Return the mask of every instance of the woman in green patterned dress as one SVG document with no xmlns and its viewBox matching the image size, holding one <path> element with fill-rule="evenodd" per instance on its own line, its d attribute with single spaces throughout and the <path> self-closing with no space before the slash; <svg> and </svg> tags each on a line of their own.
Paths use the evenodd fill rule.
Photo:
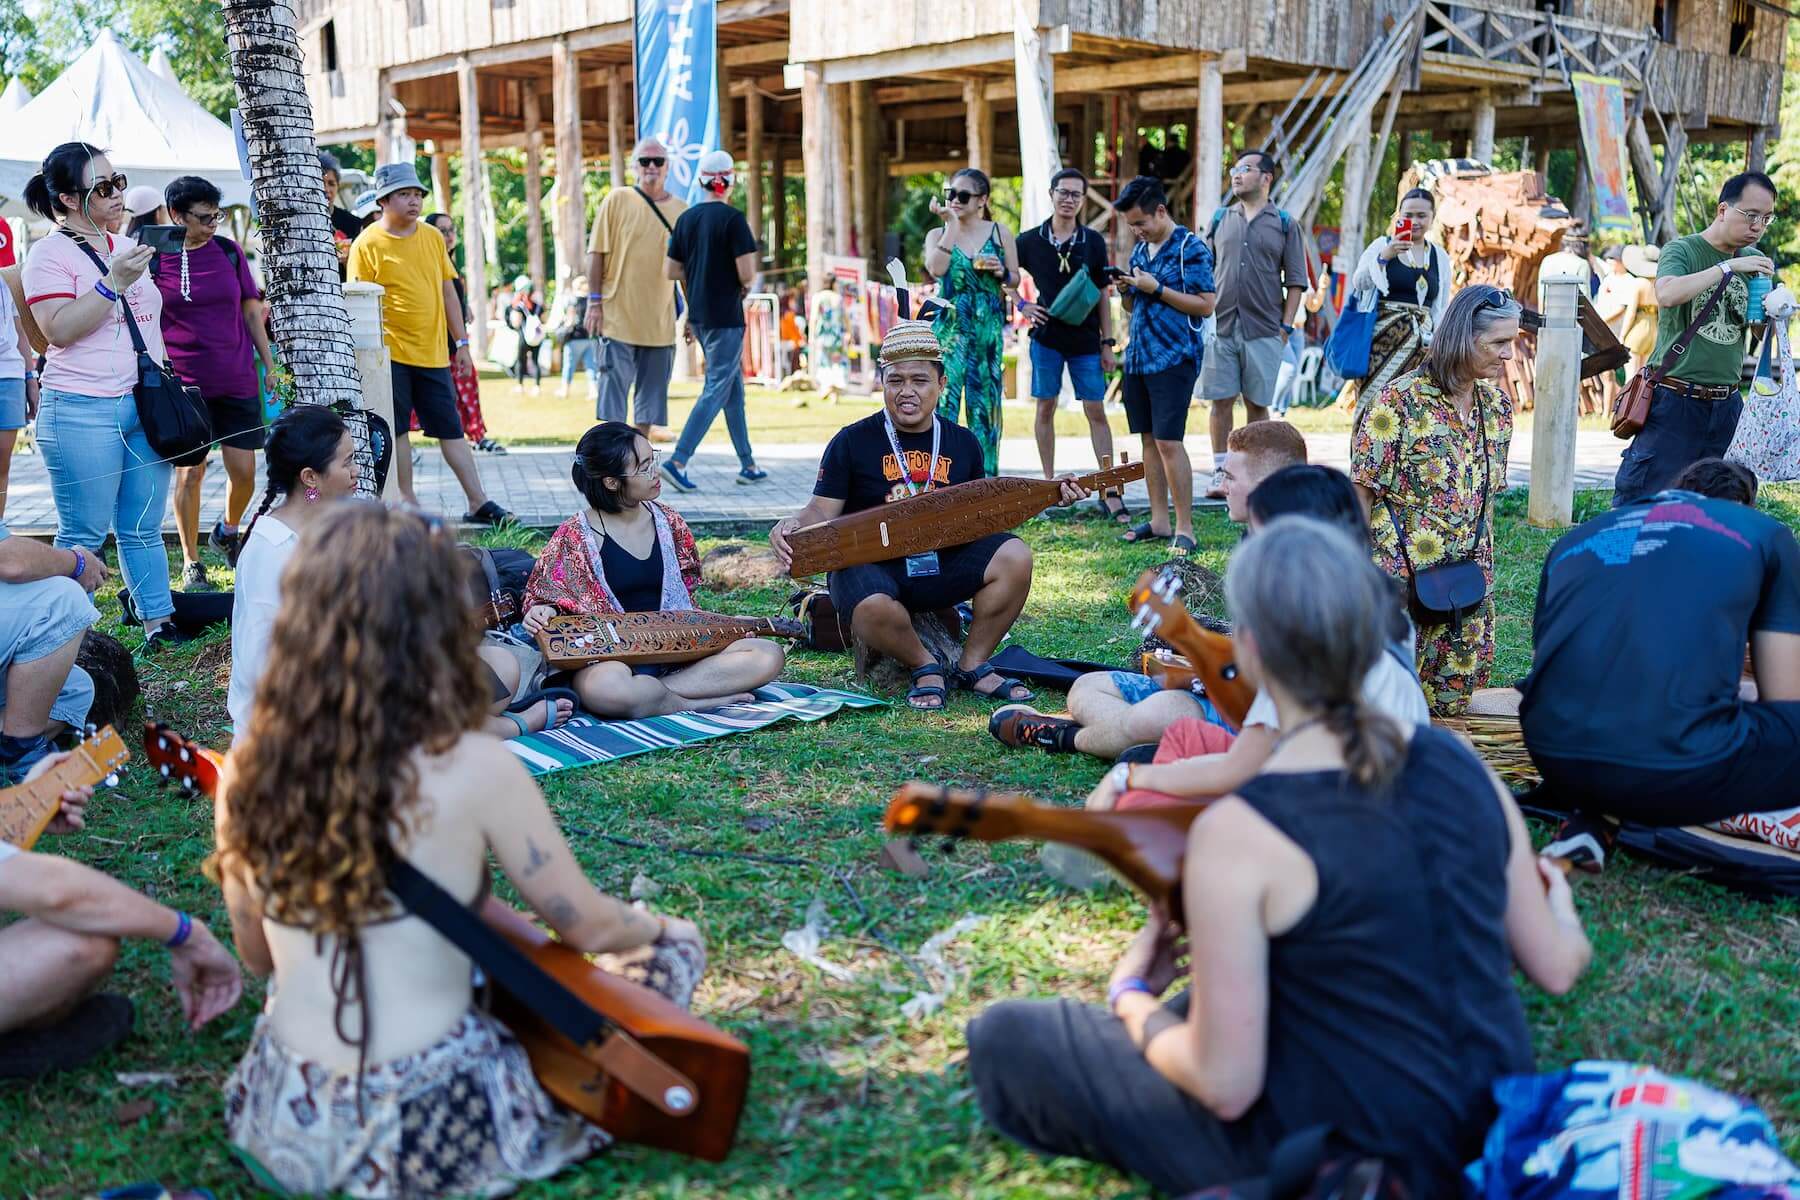
<svg viewBox="0 0 1800 1200">
<path fill-rule="evenodd" d="M 1480 606 L 1458 624 L 1418 624 L 1416 645 L 1419 676 L 1434 716 L 1461 716 L 1474 692 L 1488 685 L 1494 657 L 1493 496 L 1505 488 L 1509 446 L 1513 430 L 1512 400 L 1499 385 L 1519 334 L 1520 305 L 1502 288 L 1480 283 L 1457 294 L 1440 318 L 1423 368 L 1399 378 L 1358 406 L 1352 434 L 1351 476 L 1369 509 L 1376 565 L 1409 586 L 1414 570 L 1472 559 L 1481 565 L 1488 591 Z"/>
<path fill-rule="evenodd" d="M 944 356 L 945 382 L 939 405 L 940 415 L 973 431 L 983 449 L 984 474 L 995 476 L 1002 425 L 1004 294 L 1020 280 L 1014 234 L 989 216 L 990 181 L 983 172 L 969 167 L 951 177 L 941 201 L 933 196 L 930 210 L 944 218 L 944 226 L 927 233 L 924 254 L 925 269 L 941 283 L 940 298 L 946 303 L 934 322 Z M 966 411 L 966 418 L 959 418 L 959 406 Z"/>
</svg>

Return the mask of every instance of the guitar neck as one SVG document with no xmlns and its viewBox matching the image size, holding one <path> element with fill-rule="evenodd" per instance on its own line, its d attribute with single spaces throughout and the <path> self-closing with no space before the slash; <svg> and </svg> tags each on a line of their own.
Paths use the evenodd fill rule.
<svg viewBox="0 0 1800 1200">
<path fill-rule="evenodd" d="M 0 841 L 8 842 L 22 850 L 30 850 L 59 811 L 63 792 L 99 783 L 107 774 L 83 754 L 77 752 L 35 780 L 0 792 Z"/>
<path fill-rule="evenodd" d="M 1144 479 L 1145 468 L 1142 462 L 1136 462 L 1098 471 L 1078 477 L 1077 481 L 1086 491 L 1093 492 L 1122 487 L 1128 483 Z"/>
</svg>

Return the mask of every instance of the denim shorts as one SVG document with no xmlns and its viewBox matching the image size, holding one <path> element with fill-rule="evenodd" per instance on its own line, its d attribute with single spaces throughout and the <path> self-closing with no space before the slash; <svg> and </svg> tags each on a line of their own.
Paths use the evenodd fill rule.
<svg viewBox="0 0 1800 1200">
<path fill-rule="evenodd" d="M 99 614 L 81 586 L 68 578 L 52 578 L 17 584 L 0 583 L 0 712 L 4 712 L 6 675 L 12 666 L 33 662 L 58 651 L 98 621 Z M 72 667 L 51 707 L 50 718 L 78 728 L 85 722 L 95 694 L 91 677 L 79 666 Z"/>
<path fill-rule="evenodd" d="M 1031 370 L 1031 394 L 1035 400 L 1056 399 L 1060 393 L 1066 364 L 1070 384 L 1078 400 L 1086 402 L 1099 402 L 1105 398 L 1106 384 L 1099 354 L 1069 355 L 1044 346 L 1034 338 L 1029 343 Z"/>
<path fill-rule="evenodd" d="M 21 378 L 0 378 L 0 431 L 23 429 L 26 423 L 26 396 L 25 379 Z"/>
<path fill-rule="evenodd" d="M 1134 705 L 1141 703 L 1167 690 L 1157 680 L 1139 672 L 1123 671 L 1112 671 L 1107 674 L 1112 684 L 1126 703 Z M 1230 729 L 1231 725 L 1205 696 L 1190 691 L 1182 693 L 1194 702 L 1202 718 L 1212 723 Z"/>
</svg>

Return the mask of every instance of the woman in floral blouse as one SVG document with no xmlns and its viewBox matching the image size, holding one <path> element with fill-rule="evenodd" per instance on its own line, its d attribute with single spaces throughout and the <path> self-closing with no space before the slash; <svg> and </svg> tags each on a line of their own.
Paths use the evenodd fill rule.
<svg viewBox="0 0 1800 1200">
<path fill-rule="evenodd" d="M 1424 368 L 1396 380 L 1358 406 L 1353 429 L 1351 476 L 1368 504 L 1377 565 L 1409 586 L 1413 570 L 1473 559 L 1481 565 L 1488 593 L 1475 613 L 1464 616 L 1459 626 L 1421 623 L 1416 631 L 1419 675 L 1434 716 L 1453 716 L 1465 712 L 1472 694 L 1489 683 L 1494 649 L 1492 497 L 1506 487 L 1506 467 L 1513 426 L 1512 399 L 1498 386 L 1518 335 L 1521 308 L 1504 289 L 1484 284 L 1467 288 L 1452 299 L 1438 325 Z"/>
</svg>

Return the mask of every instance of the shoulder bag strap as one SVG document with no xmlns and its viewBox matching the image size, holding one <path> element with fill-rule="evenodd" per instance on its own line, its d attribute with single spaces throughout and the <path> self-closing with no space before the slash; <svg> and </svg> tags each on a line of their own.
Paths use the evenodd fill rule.
<svg viewBox="0 0 1800 1200">
<path fill-rule="evenodd" d="M 672 226 L 665 216 L 661 213 L 660 208 L 639 186 L 633 185 L 632 190 L 638 194 L 650 208 L 667 232 L 672 236 L 673 232 Z"/>
<path fill-rule="evenodd" d="M 1476 526 L 1476 541 L 1477 547 L 1486 522 L 1489 496 L 1491 489 L 1491 466 L 1485 428 L 1485 413 L 1477 380 L 1474 395 L 1474 414 L 1479 424 L 1483 470 L 1483 484 L 1481 508 Z M 1390 496 L 1384 495 L 1381 499 L 1387 511 L 1395 532 L 1397 543 L 1409 575 L 1417 574 L 1411 562 L 1402 524 L 1398 519 L 1394 504 Z"/>
<path fill-rule="evenodd" d="M 470 910 L 407 861 L 397 860 L 389 867 L 388 884 L 393 894 L 412 912 L 479 964 L 489 977 L 579 1047 L 611 1031 L 612 1023 L 530 960 L 524 953 L 489 927 Z"/>
<path fill-rule="evenodd" d="M 125 322 L 135 353 L 140 356 L 148 356 L 147 346 L 138 328 L 126 295 L 126 290 L 122 289 L 118 295 L 118 302 L 126 312 Z M 109 268 L 94 249 L 78 236 L 65 229 L 61 233 L 70 238 L 90 259 L 99 271 L 103 280 Z"/>
<path fill-rule="evenodd" d="M 1652 370 L 1652 380 L 1660 380 L 1685 351 L 1700 327 L 1705 323 L 1717 307 L 1732 279 L 1732 275 L 1728 273 L 1713 290 L 1705 304 Z"/>
</svg>

